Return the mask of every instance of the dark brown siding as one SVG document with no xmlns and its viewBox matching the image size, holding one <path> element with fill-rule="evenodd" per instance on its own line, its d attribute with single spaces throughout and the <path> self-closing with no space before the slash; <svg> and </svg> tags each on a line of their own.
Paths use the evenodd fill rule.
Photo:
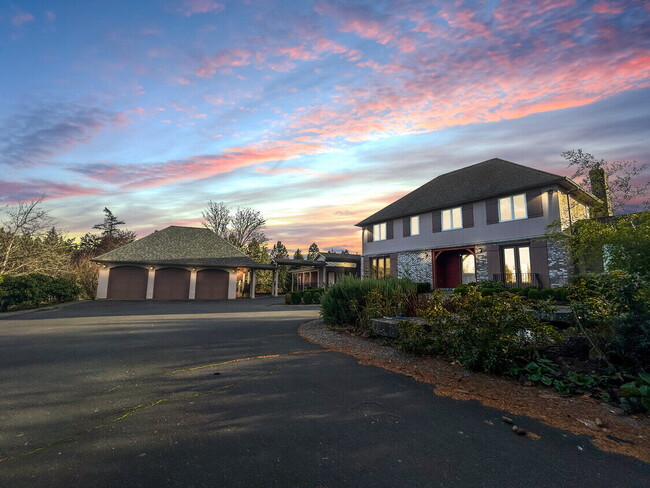
<svg viewBox="0 0 650 488">
<path fill-rule="evenodd" d="M 541 241 L 532 241 L 530 245 L 531 266 L 532 272 L 538 274 L 544 287 L 550 287 L 548 261 L 546 241 Z"/>
<path fill-rule="evenodd" d="M 534 218 L 543 216 L 543 207 L 542 202 L 541 189 L 534 189 L 536 190 L 531 190 L 526 193 L 528 218 Z"/>
<path fill-rule="evenodd" d="M 486 246 L 488 276 L 489 281 L 494 279 L 494 274 L 501 274 L 501 263 L 500 250 L 498 245 L 494 244 L 491 244 Z"/>
<path fill-rule="evenodd" d="M 393 220 L 391 220 L 386 222 L 386 239 L 393 239 L 394 237 L 394 235 Z"/>
<path fill-rule="evenodd" d="M 195 299 L 209 300 L 228 299 L 229 273 L 222 270 L 212 269 L 197 271 Z"/>
<path fill-rule="evenodd" d="M 395 253 L 389 255 L 390 261 L 390 276 L 393 277 L 397 277 L 398 273 L 398 269 L 397 265 L 398 255 Z"/>
<path fill-rule="evenodd" d="M 122 266 L 111 268 L 109 272 L 109 278 L 107 294 L 107 299 L 136 300 L 145 299 L 147 290 L 148 270 L 145 268 L 133 266 Z"/>
<path fill-rule="evenodd" d="M 411 223 L 410 217 L 407 217 L 403 219 L 403 237 L 409 237 L 411 234 L 410 221 Z"/>
<path fill-rule="evenodd" d="M 498 198 L 492 198 L 485 201 L 486 209 L 487 224 L 494 224 L 499 222 L 498 209 Z"/>
<path fill-rule="evenodd" d="M 441 211 L 439 210 L 434 210 L 432 214 L 432 230 L 434 233 L 437 232 L 441 232 Z"/>
<path fill-rule="evenodd" d="M 474 226 L 473 209 L 473 204 L 469 203 L 471 204 L 466 204 L 462 206 L 462 224 L 463 228 L 470 228 Z"/>
<path fill-rule="evenodd" d="M 189 297 L 190 271 L 182 268 L 163 268 L 157 270 L 155 275 L 153 297 L 154 299 L 171 300 L 187 300 Z"/>
<path fill-rule="evenodd" d="M 367 234 L 367 242 L 373 242 L 373 233 L 372 229 L 373 229 L 372 225 L 371 225 L 364 228 L 366 230 Z"/>
</svg>

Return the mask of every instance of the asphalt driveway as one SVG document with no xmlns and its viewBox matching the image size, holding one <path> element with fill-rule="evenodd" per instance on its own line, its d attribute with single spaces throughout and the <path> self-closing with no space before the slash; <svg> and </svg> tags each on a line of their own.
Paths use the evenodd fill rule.
<svg viewBox="0 0 650 488">
<path fill-rule="evenodd" d="M 540 440 L 513 435 L 499 420 L 505 412 L 434 395 L 430 386 L 378 368 L 361 366 L 350 356 L 329 352 L 300 338 L 296 333 L 298 325 L 319 315 L 315 307 L 286 307 L 277 298 L 215 302 L 87 302 L 52 310 L 0 317 L 0 487 L 165 487 L 447 487 L 650 487 L 650 466 L 634 459 L 599 451 L 585 438 L 554 429 L 531 419 L 518 418 L 517 423 L 541 435 Z"/>
</svg>

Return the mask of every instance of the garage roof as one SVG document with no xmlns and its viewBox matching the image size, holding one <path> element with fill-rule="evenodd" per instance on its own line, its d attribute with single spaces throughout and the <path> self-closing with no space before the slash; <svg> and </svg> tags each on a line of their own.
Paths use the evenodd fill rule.
<svg viewBox="0 0 650 488">
<path fill-rule="evenodd" d="M 97 257 L 93 261 L 103 263 L 125 263 L 142 264 L 229 267 L 238 267 L 262 269 L 275 269 L 274 265 L 256 262 L 241 251 L 209 229 L 192 227 L 170 226 Z"/>
</svg>

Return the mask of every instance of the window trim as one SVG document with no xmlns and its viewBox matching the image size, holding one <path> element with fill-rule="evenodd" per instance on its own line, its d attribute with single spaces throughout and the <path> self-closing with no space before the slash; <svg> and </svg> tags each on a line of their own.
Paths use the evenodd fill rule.
<svg viewBox="0 0 650 488">
<path fill-rule="evenodd" d="M 518 194 L 497 198 L 497 207 L 499 223 L 520 220 L 524 220 L 528 218 L 528 202 L 526 192 Z M 524 205 L 523 206 L 525 216 L 521 217 L 515 217 L 515 207 L 514 198 L 522 196 Z M 508 201 L 512 217 L 513 218 L 507 219 L 502 218 L 501 211 L 501 201 L 508 200 Z"/>
<path fill-rule="evenodd" d="M 391 277 L 391 259 L 390 255 L 385 255 L 381 256 L 369 257 L 370 277 L 376 279 L 383 279 Z M 379 269 L 380 269 L 378 265 L 381 261 L 382 265 L 382 276 L 379 276 Z"/>
<path fill-rule="evenodd" d="M 381 222 L 383 223 L 373 224 L 373 241 L 382 241 L 387 240 L 387 223 L 385 222 Z"/>
<path fill-rule="evenodd" d="M 463 223 L 462 206 L 457 206 L 459 207 L 454 207 L 442 210 L 440 214 L 441 224 L 441 231 L 448 231 L 462 229 L 463 227 Z M 445 212 L 449 212 L 449 218 L 451 225 L 449 228 L 445 228 L 444 223 L 444 216 Z M 459 215 L 458 214 L 459 225 L 455 227 L 454 216 L 454 210 L 457 210 Z"/>
</svg>

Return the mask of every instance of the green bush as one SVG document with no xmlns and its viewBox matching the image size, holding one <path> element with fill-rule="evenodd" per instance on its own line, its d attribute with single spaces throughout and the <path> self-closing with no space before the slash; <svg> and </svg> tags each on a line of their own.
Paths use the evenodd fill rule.
<svg viewBox="0 0 650 488">
<path fill-rule="evenodd" d="M 290 305 L 292 303 L 291 298 L 292 297 L 291 293 L 288 293 L 284 295 L 284 302 L 286 305 Z"/>
<path fill-rule="evenodd" d="M 302 299 L 303 293 L 299 291 L 292 291 L 291 293 L 290 291 L 291 300 L 291 304 L 295 305 L 298 304 L 302 303 Z"/>
<path fill-rule="evenodd" d="M 326 290 L 321 300 L 321 314 L 326 324 L 331 325 L 350 325 L 358 328 L 367 326 L 372 318 L 401 315 L 405 314 L 405 297 L 409 294 L 416 294 L 416 284 L 409 280 L 392 278 L 382 279 L 360 279 L 353 276 L 346 276 Z"/>
<path fill-rule="evenodd" d="M 79 287 L 73 280 L 66 278 L 57 278 L 41 274 L 36 273 L 20 276 L 6 276 L 0 284 L 0 311 L 5 311 L 12 307 L 26 308 L 38 306 L 42 304 L 57 303 L 69 301 L 76 299 L 81 291 Z"/>
<path fill-rule="evenodd" d="M 457 286 L 454 290 L 454 294 L 461 295 L 465 295 L 471 290 L 475 289 L 479 291 L 483 296 L 487 296 L 508 291 L 505 287 L 501 282 L 493 281 L 481 281 L 477 282 L 473 282 Z"/>
<path fill-rule="evenodd" d="M 416 291 L 418 294 L 425 293 L 430 293 L 432 289 L 431 283 L 429 282 L 417 282 L 416 285 Z"/>
<path fill-rule="evenodd" d="M 543 291 L 536 288 L 529 288 L 527 294 L 527 298 L 530 300 L 538 300 L 543 298 L 544 297 L 542 292 Z"/>
<path fill-rule="evenodd" d="M 610 339 L 605 342 L 602 349 L 610 361 L 623 371 L 629 373 L 634 374 L 641 371 L 650 371 L 650 314 L 633 314 L 614 319 L 612 325 L 612 335 Z"/>
<path fill-rule="evenodd" d="M 444 301 L 439 298 L 431 301 L 429 309 L 423 314 L 430 324 L 430 329 L 425 338 L 411 335 L 399 346 L 407 350 L 417 348 L 458 361 L 468 369 L 499 373 L 508 371 L 519 358 L 533 359 L 538 349 L 559 340 L 559 333 L 552 327 L 544 324 L 535 317 L 534 312 L 527 307 L 523 298 L 513 293 L 497 293 L 484 296 L 475 285 L 466 289 L 464 294 L 456 294 Z"/>
</svg>

